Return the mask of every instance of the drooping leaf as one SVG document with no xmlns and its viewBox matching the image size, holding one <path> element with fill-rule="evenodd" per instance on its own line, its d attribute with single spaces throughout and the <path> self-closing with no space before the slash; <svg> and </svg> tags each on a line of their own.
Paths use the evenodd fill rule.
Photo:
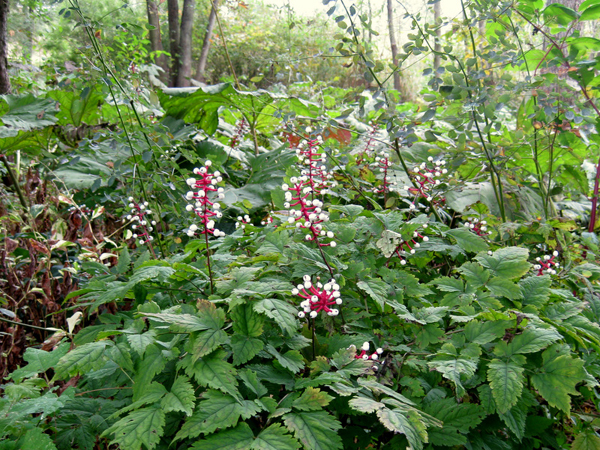
<svg viewBox="0 0 600 450">
<path fill-rule="evenodd" d="M 18 383 L 25 378 L 29 378 L 46 371 L 57 364 L 59 361 L 69 350 L 70 345 L 67 343 L 62 343 L 51 352 L 49 352 L 31 347 L 28 347 L 23 356 L 23 359 L 29 363 L 26 366 L 16 370 L 9 374 L 7 378 L 13 380 Z"/>
<path fill-rule="evenodd" d="M 104 436 L 113 434 L 114 438 L 110 444 L 118 444 L 120 449 L 125 450 L 139 450 L 143 444 L 148 450 L 155 448 L 162 436 L 165 423 L 165 414 L 159 405 L 148 407 L 134 411 L 115 423 L 103 433 Z"/>
<path fill-rule="evenodd" d="M 304 446 L 305 448 L 313 450 L 337 450 L 342 448 L 342 441 L 337 432 L 341 427 L 340 422 L 325 411 L 311 411 L 309 412 L 291 412 L 284 415 L 283 420 L 286 426 Z"/>
<path fill-rule="evenodd" d="M 505 360 L 493 359 L 488 366 L 487 378 L 490 384 L 498 412 L 505 413 L 517 403 L 523 387 L 524 378 L 523 374 L 524 368 L 522 367 L 525 362 L 525 356 L 517 355 L 509 360 Z"/>
<path fill-rule="evenodd" d="M 548 402 L 549 404 L 558 408 L 567 413 L 570 411 L 570 400 L 569 395 L 575 395 L 579 392 L 574 387 L 585 379 L 585 373 L 583 366 L 584 362 L 580 359 L 575 359 L 568 355 L 562 355 L 555 357 L 554 345 L 542 352 L 543 364 L 538 373 L 534 374 L 531 378 L 533 385 Z"/>
<path fill-rule="evenodd" d="M 161 406 L 164 412 L 177 411 L 181 411 L 186 413 L 189 417 L 192 413 L 194 406 L 195 399 L 194 388 L 186 376 L 180 376 L 175 379 L 170 391 L 161 399 Z"/>
<path fill-rule="evenodd" d="M 391 409 L 386 407 L 379 410 L 376 413 L 381 423 L 388 429 L 394 432 L 404 434 L 413 449 L 418 450 L 422 450 L 428 439 L 426 428 L 421 416 L 414 410 L 405 411 L 398 408 Z"/>
</svg>

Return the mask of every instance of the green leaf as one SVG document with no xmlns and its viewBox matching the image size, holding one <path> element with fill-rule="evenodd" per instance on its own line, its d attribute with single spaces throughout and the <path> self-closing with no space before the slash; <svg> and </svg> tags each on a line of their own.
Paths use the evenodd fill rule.
<svg viewBox="0 0 600 450">
<path fill-rule="evenodd" d="M 524 369 L 521 365 L 525 364 L 525 357 L 518 355 L 505 362 L 498 359 L 493 359 L 488 366 L 487 378 L 490 384 L 495 402 L 499 413 L 504 413 L 510 409 L 517 403 L 523 387 L 524 378 L 523 373 Z"/>
<path fill-rule="evenodd" d="M 182 333 L 189 332 L 202 331 L 212 329 L 219 329 L 223 327 L 225 320 L 225 314 L 223 310 L 219 309 L 215 309 L 215 311 L 210 312 L 210 309 L 201 315 L 164 313 L 142 313 L 143 315 L 152 318 L 150 319 L 170 324 L 173 331 Z"/>
<path fill-rule="evenodd" d="M 247 400 L 239 400 L 229 395 L 216 390 L 209 389 L 202 395 L 202 399 L 194 411 L 193 415 L 187 418 L 181 429 L 176 435 L 175 440 L 190 438 L 194 438 L 202 434 L 208 435 L 212 433 L 218 428 L 223 429 L 231 427 L 236 425 L 240 418 L 246 420 L 257 414 L 261 409 L 255 402 Z"/>
<path fill-rule="evenodd" d="M 534 374 L 531 378 L 533 385 L 548 402 L 551 406 L 555 406 L 568 414 L 570 410 L 570 400 L 569 395 L 577 395 L 576 385 L 584 380 L 586 376 L 583 367 L 583 361 L 579 359 L 574 359 L 567 355 L 563 355 L 556 357 L 555 345 L 542 352 L 543 364 L 538 373 Z"/>
<path fill-rule="evenodd" d="M 262 397 L 268 393 L 267 388 L 262 384 L 258 378 L 257 373 L 249 369 L 243 369 L 238 372 L 238 376 L 241 378 L 244 383 L 258 398 Z"/>
<path fill-rule="evenodd" d="M 386 301 L 390 295 L 391 289 L 389 285 L 382 280 L 378 279 L 370 279 L 365 281 L 361 281 L 357 283 L 357 287 L 366 292 L 376 303 L 379 307 L 380 311 L 384 310 Z"/>
<path fill-rule="evenodd" d="M 188 376 L 193 376 L 201 386 L 206 386 L 217 389 L 236 397 L 240 396 L 237 390 L 236 370 L 230 363 L 226 362 L 227 353 L 223 350 L 217 350 L 212 353 L 194 362 L 189 355 L 180 362 Z"/>
<path fill-rule="evenodd" d="M 527 329 L 521 334 L 516 336 L 508 346 L 508 350 L 507 351 L 509 355 L 516 354 L 523 354 L 536 352 L 545 348 L 556 341 L 562 339 L 562 337 L 555 329 L 545 329 L 532 327 Z"/>
<path fill-rule="evenodd" d="M 492 295 L 498 297 L 505 297 L 511 300 L 516 300 L 522 298 L 522 294 L 519 286 L 515 283 L 508 279 L 500 277 L 495 277 L 488 281 L 486 285 Z"/>
<path fill-rule="evenodd" d="M 291 436 L 286 431 L 280 424 L 274 424 L 262 430 L 259 435 L 255 438 L 253 433 L 249 426 L 245 423 L 240 423 L 237 427 L 231 430 L 223 431 L 213 435 L 204 440 L 196 442 L 190 449 L 193 450 L 298 450 L 300 446 L 298 442 Z"/>
<path fill-rule="evenodd" d="M 121 450 L 139 450 L 143 444 L 148 450 L 154 449 L 162 437 L 165 421 L 165 414 L 159 405 L 140 409 L 131 413 L 115 423 L 103 433 L 103 436 L 113 434 L 114 438 L 110 444 L 117 444 Z"/>
<path fill-rule="evenodd" d="M 117 364 L 123 369 L 133 372 L 134 371 L 134 367 L 130 351 L 130 347 L 123 342 L 119 342 L 110 349 L 108 353 L 109 358 Z"/>
<path fill-rule="evenodd" d="M 375 412 L 380 409 L 386 407 L 385 404 L 364 396 L 360 395 L 353 398 L 349 401 L 349 405 L 354 409 L 361 412 L 368 413 L 366 414 Z"/>
<path fill-rule="evenodd" d="M 279 353 L 273 346 L 269 344 L 266 348 L 266 351 L 275 357 L 280 365 L 294 373 L 299 372 L 304 366 L 304 359 L 300 352 L 296 350 L 291 350 L 283 354 Z"/>
<path fill-rule="evenodd" d="M 298 309 L 282 300 L 271 298 L 265 299 L 259 301 L 254 304 L 254 310 L 260 314 L 264 314 L 268 317 L 274 320 L 276 324 L 280 326 L 282 330 L 286 332 L 290 335 L 294 335 L 298 327 L 298 323 L 296 319 L 297 315 Z"/>
<path fill-rule="evenodd" d="M 188 342 L 192 349 L 193 360 L 195 361 L 199 358 L 208 354 L 227 341 L 228 336 L 223 330 L 219 329 L 215 330 L 211 329 L 199 333 L 188 341 Z"/>
<path fill-rule="evenodd" d="M 443 377 L 455 383 L 457 396 L 461 398 L 465 391 L 462 385 L 462 380 L 468 380 L 474 375 L 478 365 L 474 362 L 463 358 L 455 358 L 457 359 L 441 360 L 435 360 L 428 363 L 429 367 L 441 373 Z"/>
<path fill-rule="evenodd" d="M 495 251 L 492 255 L 483 254 L 479 255 L 475 258 L 482 266 L 486 268 L 495 276 L 511 279 L 523 276 L 530 269 L 530 265 L 527 261 L 530 252 L 525 248 L 515 247 L 506 247 Z"/>
<path fill-rule="evenodd" d="M 464 445 L 467 441 L 465 435 L 469 429 L 474 428 L 484 419 L 486 415 L 483 407 L 472 403 L 457 403 L 455 399 L 451 398 L 444 398 L 428 403 L 423 409 L 424 412 L 438 419 L 443 422 L 443 428 L 430 428 L 428 431 L 429 442 L 434 445 L 449 446 Z"/>
<path fill-rule="evenodd" d="M 21 381 L 25 378 L 29 378 L 46 371 L 57 364 L 62 357 L 68 353 L 70 346 L 67 342 L 61 344 L 51 352 L 47 352 L 42 350 L 31 347 L 28 347 L 23 356 L 23 359 L 29 363 L 26 366 L 16 370 L 8 375 L 7 379 L 11 379 L 17 383 Z"/>
<path fill-rule="evenodd" d="M 523 295 L 523 305 L 532 305 L 538 308 L 540 308 L 545 305 L 548 300 L 550 295 L 551 277 L 547 274 L 542 276 L 533 276 L 525 278 L 519 281 L 519 285 Z"/>
<path fill-rule="evenodd" d="M 511 321 L 495 321 L 481 322 L 474 320 L 467 324 L 464 329 L 466 339 L 471 342 L 482 345 L 493 341 L 498 338 L 502 337 L 505 333 L 505 330 L 511 326 Z"/>
<path fill-rule="evenodd" d="M 5 126 L 25 131 L 51 126 L 59 120 L 55 117 L 55 102 L 50 99 L 37 98 L 31 94 L 24 95 L 4 95 L 0 96 L 0 119 Z"/>
<path fill-rule="evenodd" d="M 190 382 L 188 377 L 182 376 L 178 376 L 175 380 L 169 393 L 164 396 L 161 401 L 161 406 L 164 412 L 177 411 L 181 411 L 186 413 L 186 415 L 190 416 L 194 408 L 195 397 L 194 388 Z"/>
<path fill-rule="evenodd" d="M 106 348 L 114 345 L 113 341 L 99 341 L 82 345 L 76 348 L 61 358 L 55 368 L 55 372 L 54 379 L 63 379 L 68 377 L 93 371 L 102 367 L 106 362 L 104 355 Z"/>
<path fill-rule="evenodd" d="M 156 342 L 156 330 L 152 329 L 144 333 L 136 334 L 128 334 L 127 339 L 132 348 L 138 353 L 140 357 L 143 357 L 146 350 L 148 346 Z"/>
<path fill-rule="evenodd" d="M 456 228 L 456 229 L 447 230 L 446 234 L 452 236 L 456 241 L 459 247 L 467 252 L 475 253 L 483 251 L 487 251 L 489 247 L 487 243 L 484 239 L 472 232 L 464 228 Z"/>
<path fill-rule="evenodd" d="M 600 450 L 600 438 L 597 433 L 590 429 L 585 429 L 577 435 L 572 443 L 571 450 Z"/>
<path fill-rule="evenodd" d="M 423 443 L 427 441 L 427 434 L 425 425 L 420 415 L 414 410 L 405 411 L 397 408 L 391 409 L 386 407 L 377 411 L 377 415 L 381 423 L 388 429 L 394 432 L 404 434 L 411 446 L 415 450 L 419 450 L 423 449 Z"/>
<path fill-rule="evenodd" d="M 340 422 L 325 411 L 313 411 L 311 412 L 291 412 L 284 415 L 283 420 L 286 426 L 304 446 L 306 449 L 315 450 L 337 450 L 342 448 L 342 441 L 337 432 L 341 427 Z"/>
<path fill-rule="evenodd" d="M 461 279 L 446 277 L 440 277 L 433 280 L 430 284 L 437 286 L 440 291 L 447 292 L 457 292 L 461 293 L 465 292 L 465 287 L 464 283 Z"/>
<path fill-rule="evenodd" d="M 490 277 L 490 273 L 485 269 L 479 265 L 473 262 L 469 262 L 462 265 L 458 270 L 466 279 L 468 284 L 472 289 L 476 289 L 482 287 L 486 284 Z"/>
<path fill-rule="evenodd" d="M 236 307 L 231 313 L 231 318 L 233 321 L 233 328 L 234 332 L 245 336 L 256 337 L 260 336 L 263 332 L 263 318 L 255 312 L 250 304 L 244 304 Z"/>
<path fill-rule="evenodd" d="M 139 364 L 134 379 L 134 393 L 133 400 L 135 401 L 141 398 L 149 385 L 151 384 L 155 375 L 163 370 L 166 364 L 167 360 L 156 344 L 151 344 L 147 349 L 142 361 Z"/>
<path fill-rule="evenodd" d="M 579 19 L 580 21 L 591 20 L 595 20 L 599 18 L 600 18 L 600 4 L 595 4 L 597 5 L 592 5 L 587 8 L 584 11 L 583 10 Z"/>
<path fill-rule="evenodd" d="M 279 424 L 273 424 L 259 433 L 251 448 L 253 450 L 297 450 L 301 447 L 298 441 L 288 434 L 286 430 Z"/>
<path fill-rule="evenodd" d="M 18 442 L 18 450 L 55 450 L 57 449 L 50 436 L 46 434 L 39 428 L 29 428 L 25 434 Z"/>
<path fill-rule="evenodd" d="M 243 335 L 233 335 L 231 338 L 231 345 L 233 352 L 233 363 L 235 366 L 246 363 L 259 353 L 264 347 L 264 343 L 259 339 Z"/>
<path fill-rule="evenodd" d="M 131 277 L 129 281 L 130 284 L 137 284 L 143 282 L 143 281 L 154 280 L 160 283 L 166 283 L 171 275 L 175 274 L 175 269 L 166 264 L 168 263 L 161 261 L 147 261 L 137 268 Z"/>
<path fill-rule="evenodd" d="M 329 404 L 334 398 L 317 388 L 308 387 L 299 398 L 296 399 L 292 404 L 293 408 L 303 411 L 307 411 L 320 410 Z"/>
</svg>

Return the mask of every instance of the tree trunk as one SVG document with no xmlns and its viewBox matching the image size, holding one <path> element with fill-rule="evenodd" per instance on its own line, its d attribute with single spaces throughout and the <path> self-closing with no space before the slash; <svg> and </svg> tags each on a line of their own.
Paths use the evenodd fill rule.
<svg viewBox="0 0 600 450">
<path fill-rule="evenodd" d="M 198 62 L 196 74 L 195 79 L 198 81 L 205 82 L 205 78 L 204 74 L 206 69 L 207 60 L 211 44 L 212 34 L 214 28 L 216 16 L 216 8 L 218 8 L 219 0 L 213 0 L 213 5 L 209 17 L 205 35 L 201 52 Z"/>
<path fill-rule="evenodd" d="M 186 87 L 190 86 L 190 82 L 192 65 L 192 33 L 195 5 L 195 0 L 184 0 L 181 22 L 180 33 L 180 65 L 177 80 L 177 86 Z"/>
<path fill-rule="evenodd" d="M 434 70 L 436 70 L 440 67 L 441 59 L 439 53 L 441 50 L 441 42 L 440 44 L 441 36 L 441 23 L 437 23 L 441 20 L 441 0 L 438 0 L 434 5 L 434 20 L 436 28 L 436 34 L 434 48 L 435 51 L 434 56 Z"/>
<path fill-rule="evenodd" d="M 148 22 L 151 27 L 154 27 L 149 32 L 149 37 L 152 53 L 160 52 L 164 51 L 162 43 L 158 7 L 156 1 L 152 0 L 147 0 L 147 10 Z M 162 53 L 159 53 L 156 59 L 156 64 L 163 69 L 160 78 L 165 84 L 168 82 L 168 67 L 166 55 Z"/>
<path fill-rule="evenodd" d="M 11 92 L 10 80 L 8 75 L 7 44 L 7 18 L 9 11 L 9 0 L 0 0 L 0 94 L 6 94 Z"/>
<path fill-rule="evenodd" d="M 387 0 L 388 25 L 392 57 L 394 68 L 393 78 L 394 88 L 399 91 L 401 90 L 400 74 L 397 68 L 398 58 L 398 51 L 397 44 L 395 36 L 394 26 L 393 5 L 392 0 Z"/>
<path fill-rule="evenodd" d="M 180 56 L 179 43 L 180 40 L 179 35 L 179 9 L 178 0 L 167 0 L 168 10 L 169 45 L 169 50 L 171 58 L 170 83 L 170 86 L 176 86 L 177 77 L 179 70 L 179 60 Z"/>
</svg>

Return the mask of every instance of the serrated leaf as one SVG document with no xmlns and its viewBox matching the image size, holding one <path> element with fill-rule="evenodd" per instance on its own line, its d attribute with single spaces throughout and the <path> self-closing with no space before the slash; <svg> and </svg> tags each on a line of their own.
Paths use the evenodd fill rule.
<svg viewBox="0 0 600 450">
<path fill-rule="evenodd" d="M 139 450 L 143 444 L 148 450 L 152 450 L 158 443 L 162 436 L 165 423 L 165 414 L 159 406 L 154 406 L 140 409 L 131 413 L 115 423 L 102 434 L 107 435 L 113 434 L 114 438 L 110 444 L 118 444 L 121 450 Z"/>
<path fill-rule="evenodd" d="M 380 311 L 383 311 L 391 289 L 389 285 L 382 280 L 378 279 L 370 279 L 365 281 L 361 281 L 357 283 L 357 287 L 366 292 L 376 303 L 379 307 Z"/>
<path fill-rule="evenodd" d="M 61 358 L 55 368 L 55 372 L 54 379 L 63 379 L 69 376 L 90 372 L 98 369 L 104 365 L 106 361 L 104 355 L 106 348 L 114 345 L 112 341 L 99 341 L 86 344 L 80 346 L 71 351 Z"/>
<path fill-rule="evenodd" d="M 235 335 L 231 337 L 231 345 L 233 352 L 233 364 L 238 365 L 246 363 L 259 353 L 264 347 L 264 343 L 259 339 L 243 335 Z"/>
<path fill-rule="evenodd" d="M 319 410 L 328 405 L 334 398 L 317 388 L 308 387 L 299 398 L 296 399 L 292 404 L 293 408 L 303 411 L 308 411 Z"/>
<path fill-rule="evenodd" d="M 428 440 L 426 428 L 421 416 L 416 411 L 412 410 L 406 411 L 398 409 L 391 409 L 386 407 L 381 409 L 376 412 L 380 421 L 385 427 L 391 431 L 405 435 L 409 443 L 414 450 L 422 450 L 424 442 Z"/>
<path fill-rule="evenodd" d="M 188 341 L 192 347 L 192 352 L 193 360 L 195 361 L 199 358 L 209 354 L 219 346 L 227 341 L 228 336 L 223 330 L 219 329 L 216 330 L 210 329 L 199 333 Z"/>
<path fill-rule="evenodd" d="M 523 295 L 523 299 L 522 303 L 525 305 L 532 305 L 538 308 L 540 308 L 545 305 L 548 300 L 550 295 L 551 277 L 547 274 L 542 276 L 533 276 L 525 278 L 519 281 L 519 285 Z"/>
<path fill-rule="evenodd" d="M 472 262 L 469 262 L 462 265 L 458 270 L 465 278 L 467 282 L 471 288 L 476 289 L 485 285 L 490 277 L 490 273 L 480 265 Z"/>
<path fill-rule="evenodd" d="M 361 412 L 368 413 L 372 413 L 380 409 L 385 407 L 385 404 L 372 399 L 361 395 L 353 398 L 349 401 L 349 405 L 354 409 Z"/>
<path fill-rule="evenodd" d="M 468 380 L 474 375 L 478 365 L 473 361 L 462 358 L 457 358 L 455 359 L 431 361 L 428 363 L 429 367 L 441 373 L 443 377 L 453 382 L 456 387 L 456 393 L 459 398 L 464 394 L 465 390 L 462 384 L 462 380 Z"/>
<path fill-rule="evenodd" d="M 142 313 L 142 314 L 155 320 L 170 324 L 172 330 L 176 332 L 191 332 L 209 330 L 217 330 L 223 328 L 225 321 L 225 314 L 224 310 L 217 308 L 211 302 L 201 302 L 197 315 L 187 314 L 161 313 Z"/>
<path fill-rule="evenodd" d="M 254 304 L 254 309 L 258 314 L 263 314 L 272 319 L 280 326 L 282 330 L 286 332 L 290 335 L 294 335 L 298 326 L 298 322 L 296 320 L 298 309 L 282 300 L 270 298 L 268 299 L 264 299 L 259 301 Z"/>
<path fill-rule="evenodd" d="M 162 283 L 166 283 L 171 275 L 175 274 L 175 269 L 166 264 L 168 263 L 161 261 L 147 261 L 137 268 L 134 272 L 129 281 L 130 284 L 138 284 L 144 281 L 153 280 Z"/>
<path fill-rule="evenodd" d="M 11 379 L 18 383 L 25 378 L 29 378 L 46 371 L 57 364 L 62 357 L 68 353 L 70 347 L 69 343 L 64 342 L 51 352 L 47 352 L 42 350 L 31 347 L 27 348 L 22 358 L 29 363 L 26 366 L 18 369 L 9 374 L 7 379 Z"/>
<path fill-rule="evenodd" d="M 487 243 L 484 239 L 472 232 L 464 228 L 456 228 L 456 229 L 447 230 L 446 234 L 452 236 L 456 241 L 459 247 L 467 252 L 478 253 L 476 252 L 487 251 L 489 247 Z"/>
<path fill-rule="evenodd" d="M 233 321 L 233 328 L 234 332 L 243 335 L 253 337 L 257 337 L 261 335 L 263 331 L 263 318 L 255 312 L 250 304 L 245 304 L 235 307 L 231 313 L 231 318 Z"/>
<path fill-rule="evenodd" d="M 232 364 L 225 361 L 227 354 L 224 350 L 217 350 L 212 353 L 194 362 L 190 356 L 183 359 L 180 362 L 188 376 L 193 376 L 196 381 L 202 386 L 206 386 L 223 391 L 238 398 L 239 394 L 237 390 L 238 383 L 236 377 L 236 371 Z"/>
<path fill-rule="evenodd" d="M 527 328 L 522 334 L 515 336 L 515 337 L 508 346 L 507 351 L 509 355 L 516 354 L 523 354 L 537 352 L 547 347 L 558 340 L 562 339 L 562 336 L 556 330 L 552 329 L 532 328 Z"/>
<path fill-rule="evenodd" d="M 313 411 L 311 412 L 291 412 L 284 415 L 283 420 L 286 426 L 304 446 L 306 449 L 317 450 L 338 450 L 342 448 L 342 441 L 337 432 L 341 427 L 340 422 L 325 411 Z"/>
<path fill-rule="evenodd" d="M 143 357 L 147 347 L 152 344 L 156 341 L 156 331 L 153 329 L 146 332 L 137 334 L 128 334 L 127 339 L 133 349 L 138 353 L 140 357 Z"/>
<path fill-rule="evenodd" d="M 506 278 L 500 277 L 495 277 L 490 279 L 486 285 L 486 286 L 492 295 L 498 297 L 505 297 L 511 300 L 516 300 L 522 298 L 522 294 L 519 285 Z"/>
<path fill-rule="evenodd" d="M 488 366 L 487 378 L 489 382 L 496 405 L 499 413 L 504 413 L 510 409 L 517 403 L 523 387 L 524 378 L 523 373 L 524 369 L 522 366 L 525 362 L 525 357 L 518 355 L 505 362 L 498 359 L 493 359 Z"/>
<path fill-rule="evenodd" d="M 147 388 L 152 382 L 155 375 L 163 370 L 166 364 L 167 360 L 157 345 L 151 344 L 148 348 L 144 356 L 143 360 L 139 362 L 134 379 L 133 394 L 133 400 L 136 401 L 142 397 Z"/>
<path fill-rule="evenodd" d="M 474 320 L 467 324 L 464 329 L 466 339 L 471 342 L 482 345 L 493 341 L 501 337 L 505 334 L 505 330 L 511 326 L 511 321 L 506 321 L 502 320 L 481 322 Z"/>
<path fill-rule="evenodd" d="M 161 406 L 164 412 L 177 411 L 181 411 L 186 413 L 186 415 L 190 416 L 194 408 L 195 397 L 194 388 L 190 382 L 188 377 L 184 376 L 178 376 L 175 380 L 169 393 L 164 396 L 161 401 Z"/>
<path fill-rule="evenodd" d="M 465 287 L 464 283 L 461 279 L 446 277 L 439 277 L 434 280 L 430 283 L 438 287 L 438 289 L 444 292 L 457 292 L 462 293 L 465 291 Z"/>
<path fill-rule="evenodd" d="M 398 246 L 402 241 L 402 237 L 399 233 L 389 230 L 383 230 L 382 234 L 380 239 L 376 241 L 376 245 L 382 252 L 386 258 L 390 258 Z"/>
<path fill-rule="evenodd" d="M 240 418 L 246 420 L 260 412 L 260 408 L 255 402 L 247 400 L 240 401 L 230 395 L 214 390 L 210 389 L 203 394 L 202 399 L 194 411 L 193 415 L 186 420 L 181 429 L 177 434 L 175 439 L 195 438 L 201 434 L 207 435 L 212 433 L 218 428 L 223 429 L 231 427 L 236 425 Z"/>
<path fill-rule="evenodd" d="M 283 354 L 279 353 L 274 347 L 269 344 L 266 348 L 266 351 L 275 357 L 280 365 L 294 373 L 299 372 L 304 366 L 304 359 L 300 352 L 296 350 L 291 350 Z"/>
<path fill-rule="evenodd" d="M 600 450 L 600 438 L 597 433 L 590 429 L 586 429 L 576 435 L 574 440 L 572 443 L 571 450 Z"/>
<path fill-rule="evenodd" d="M 300 448 L 298 441 L 288 434 L 286 430 L 279 424 L 274 424 L 260 432 L 251 446 L 251 450 L 296 450 Z"/>
<path fill-rule="evenodd" d="M 244 383 L 258 398 L 262 397 L 268 393 L 267 388 L 262 384 L 258 378 L 257 373 L 249 369 L 243 369 L 238 372 L 238 376 L 241 378 Z"/>
<path fill-rule="evenodd" d="M 108 357 L 122 368 L 129 371 L 134 371 L 133 363 L 130 352 L 130 348 L 123 342 L 119 342 L 111 348 L 108 352 Z"/>
<path fill-rule="evenodd" d="M 583 361 L 579 359 L 574 359 L 567 355 L 562 355 L 555 358 L 554 345 L 542 353 L 544 363 L 540 369 L 539 373 L 534 374 L 531 378 L 533 385 L 548 402 L 551 406 L 555 406 L 568 414 L 570 410 L 570 400 L 569 395 L 577 395 L 576 385 L 585 379 L 585 371 L 583 368 Z"/>
<path fill-rule="evenodd" d="M 467 441 L 465 434 L 472 428 L 476 426 L 483 420 L 486 415 L 484 408 L 482 406 L 470 403 L 458 403 L 454 398 L 444 398 L 429 403 L 423 409 L 424 412 L 438 419 L 443 422 L 443 428 L 430 428 L 428 431 L 429 442 L 435 445 L 448 446 L 464 445 Z"/>
<path fill-rule="evenodd" d="M 272 425 L 265 429 L 255 438 L 253 433 L 249 426 L 245 423 L 241 423 L 233 429 L 220 432 L 211 436 L 204 440 L 198 441 L 189 449 L 194 450 L 297 450 L 299 446 L 298 442 L 292 437 L 278 424 Z"/>
<path fill-rule="evenodd" d="M 475 259 L 484 267 L 488 269 L 492 275 L 499 277 L 511 279 L 523 276 L 529 270 L 531 266 L 527 261 L 530 252 L 525 248 L 515 247 L 506 247 L 495 251 L 492 255 L 482 254 L 478 255 Z"/>
<path fill-rule="evenodd" d="M 41 428 L 30 428 L 18 442 L 18 450 L 56 450 L 56 447 L 51 438 L 48 434 L 45 434 Z"/>
</svg>

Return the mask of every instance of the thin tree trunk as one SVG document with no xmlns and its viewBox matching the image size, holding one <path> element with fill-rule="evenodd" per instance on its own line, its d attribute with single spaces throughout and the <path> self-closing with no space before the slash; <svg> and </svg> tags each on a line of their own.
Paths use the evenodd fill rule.
<svg viewBox="0 0 600 450">
<path fill-rule="evenodd" d="M 169 39 L 169 50 L 171 57 L 170 83 L 171 87 L 176 85 L 179 68 L 180 49 L 179 45 L 180 41 L 179 32 L 179 9 L 178 0 L 167 0 Z"/>
<path fill-rule="evenodd" d="M 205 82 L 205 76 L 204 76 L 206 68 L 207 60 L 211 44 L 212 35 L 215 23 L 216 17 L 216 8 L 218 8 L 219 0 L 213 0 L 213 5 L 209 17 L 205 35 L 201 52 L 198 62 L 196 74 L 195 79 L 198 81 Z"/>
<path fill-rule="evenodd" d="M 438 0 L 434 5 L 434 20 L 436 28 L 436 34 L 434 48 L 435 52 L 434 55 L 434 70 L 436 70 L 440 67 L 441 61 L 439 52 L 441 52 L 441 23 L 439 23 L 441 16 L 441 0 Z"/>
<path fill-rule="evenodd" d="M 160 52 L 156 58 L 156 64 L 163 69 L 160 78 L 164 83 L 168 83 L 168 67 L 166 55 L 162 53 L 164 49 L 162 43 L 158 7 L 156 1 L 152 0 L 147 0 L 147 10 L 148 22 L 151 27 L 154 27 L 149 32 L 149 36 L 152 53 Z"/>
<path fill-rule="evenodd" d="M 387 0 L 388 25 L 392 57 L 394 68 L 393 78 L 394 88 L 399 91 L 401 90 L 400 74 L 397 69 L 398 57 L 398 51 L 397 44 L 395 36 L 394 26 L 393 5 L 392 0 Z"/>
<path fill-rule="evenodd" d="M 0 94 L 6 94 L 11 92 L 10 80 L 8 75 L 7 44 L 7 18 L 9 11 L 9 0 L 0 0 Z"/>
<path fill-rule="evenodd" d="M 180 33 L 180 65 L 177 80 L 177 86 L 186 87 L 190 86 L 190 82 L 192 65 L 192 33 L 195 5 L 195 0 L 184 0 L 183 11 L 182 10 Z"/>
</svg>

